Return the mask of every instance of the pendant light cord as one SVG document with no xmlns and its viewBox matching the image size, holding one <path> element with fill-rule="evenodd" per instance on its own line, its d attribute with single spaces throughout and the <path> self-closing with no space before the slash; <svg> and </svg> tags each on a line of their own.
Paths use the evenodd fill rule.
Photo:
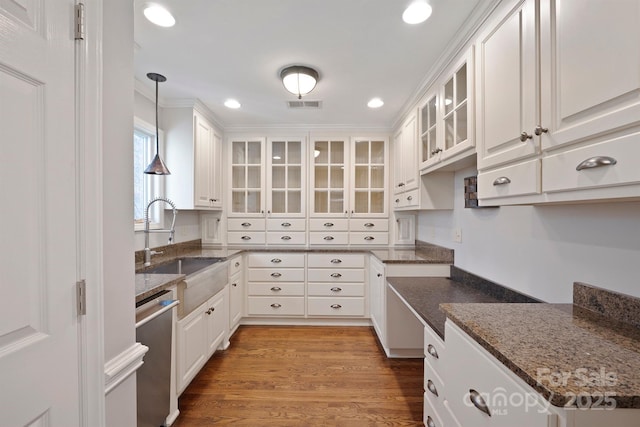
<svg viewBox="0 0 640 427">
<path fill-rule="evenodd" d="M 155 111 L 156 143 L 156 154 L 159 154 L 159 141 L 158 120 L 158 80 L 156 80 L 155 83 Z"/>
</svg>

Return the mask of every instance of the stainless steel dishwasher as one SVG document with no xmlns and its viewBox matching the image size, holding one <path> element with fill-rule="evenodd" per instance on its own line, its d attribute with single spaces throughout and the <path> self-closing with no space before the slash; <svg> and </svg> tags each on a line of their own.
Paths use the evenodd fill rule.
<svg viewBox="0 0 640 427">
<path fill-rule="evenodd" d="M 169 290 L 165 290 L 136 303 L 136 340 L 149 348 L 143 360 L 143 364 L 137 371 L 137 427 L 157 427 L 164 426 L 170 411 L 171 355 L 173 308 L 178 305 L 179 301 L 170 299 L 172 295 Z"/>
</svg>

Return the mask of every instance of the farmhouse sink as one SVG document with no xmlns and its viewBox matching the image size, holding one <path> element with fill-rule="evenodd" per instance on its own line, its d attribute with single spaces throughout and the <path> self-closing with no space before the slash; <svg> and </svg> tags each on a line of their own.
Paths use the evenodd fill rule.
<svg viewBox="0 0 640 427">
<path fill-rule="evenodd" d="M 144 270 L 143 273 L 152 274 L 184 274 L 188 276 L 197 272 L 214 264 L 221 262 L 223 258 L 179 258 L 166 263 Z"/>
</svg>

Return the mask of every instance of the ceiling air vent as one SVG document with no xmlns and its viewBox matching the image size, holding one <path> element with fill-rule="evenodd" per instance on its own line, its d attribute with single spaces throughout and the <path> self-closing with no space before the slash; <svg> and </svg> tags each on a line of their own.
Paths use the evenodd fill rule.
<svg viewBox="0 0 640 427">
<path fill-rule="evenodd" d="M 287 104 L 288 108 L 293 109 L 317 109 L 321 108 L 322 104 L 322 101 L 310 101 L 295 100 L 291 101 L 287 101 Z"/>
</svg>

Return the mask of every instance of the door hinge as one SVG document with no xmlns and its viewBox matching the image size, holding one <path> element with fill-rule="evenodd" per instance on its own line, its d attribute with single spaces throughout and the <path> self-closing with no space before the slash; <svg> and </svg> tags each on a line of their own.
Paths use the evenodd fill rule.
<svg viewBox="0 0 640 427">
<path fill-rule="evenodd" d="M 78 316 L 86 315 L 86 282 L 83 278 L 82 280 L 76 282 L 76 290 L 77 312 Z"/>
<path fill-rule="evenodd" d="M 83 3 L 77 3 L 74 8 L 74 26 L 75 40 L 84 40 L 85 36 L 85 9 Z"/>
</svg>

